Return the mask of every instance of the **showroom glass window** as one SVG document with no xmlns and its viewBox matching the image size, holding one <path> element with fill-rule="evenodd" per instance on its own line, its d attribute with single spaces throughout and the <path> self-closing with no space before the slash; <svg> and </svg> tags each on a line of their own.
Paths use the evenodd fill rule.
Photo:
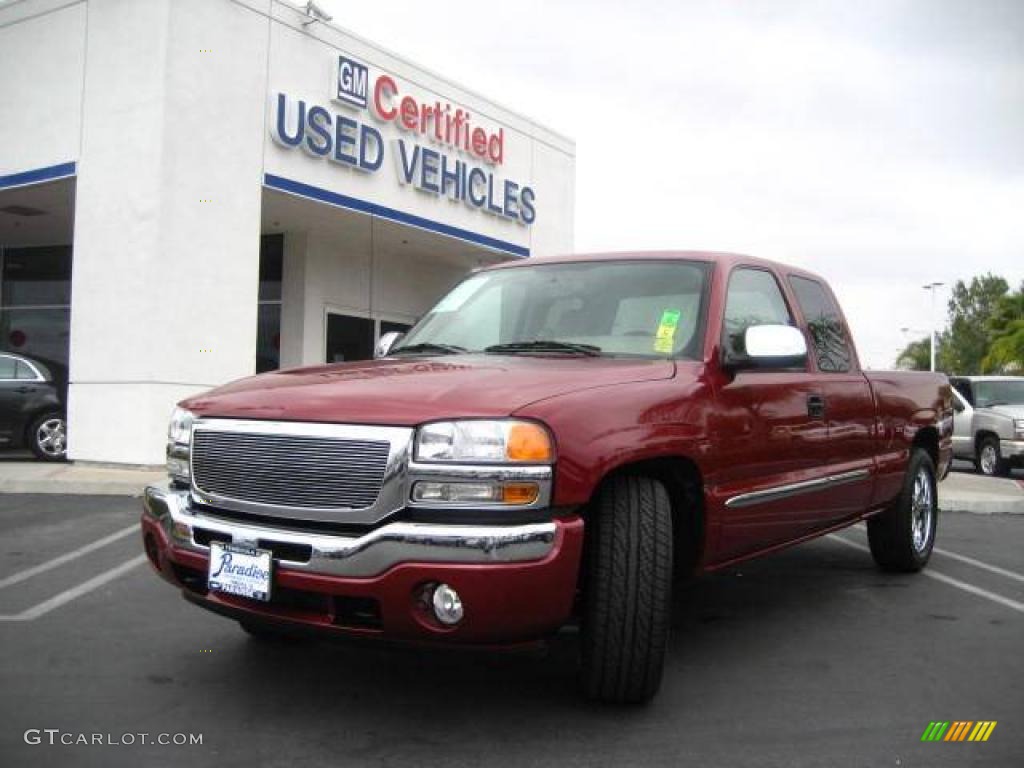
<svg viewBox="0 0 1024 768">
<path fill-rule="evenodd" d="M 829 373 L 845 373 L 851 370 L 852 351 L 839 310 L 835 302 L 822 284 L 814 280 L 792 275 L 789 280 L 810 332 L 819 371 Z"/>
<path fill-rule="evenodd" d="M 280 365 L 280 343 L 283 255 L 284 239 L 281 233 L 261 236 L 260 246 L 258 314 L 256 372 L 260 373 L 278 369 Z"/>
<path fill-rule="evenodd" d="M 69 352 L 72 250 L 70 246 L 46 246 L 42 247 L 10 248 L 0 249 L 0 349 L 50 361 L 66 366 Z"/>
</svg>

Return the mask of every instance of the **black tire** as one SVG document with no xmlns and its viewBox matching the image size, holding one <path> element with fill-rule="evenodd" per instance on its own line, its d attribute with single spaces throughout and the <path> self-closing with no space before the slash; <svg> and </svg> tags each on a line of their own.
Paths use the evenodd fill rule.
<svg viewBox="0 0 1024 768">
<path fill-rule="evenodd" d="M 934 543 L 938 520 L 937 489 L 935 470 L 931 457 L 924 450 L 914 449 L 911 454 L 904 482 L 899 497 L 887 510 L 867 520 L 868 538 L 871 552 L 876 563 L 883 570 L 901 572 L 916 572 L 921 570 L 929 560 Z M 919 483 L 927 484 L 927 501 L 924 497 L 925 490 Z M 915 503 L 919 511 L 915 514 Z M 930 523 L 924 516 L 930 516 Z"/>
<path fill-rule="evenodd" d="M 673 542 L 671 504 L 665 487 L 656 480 L 638 476 L 620 476 L 607 481 L 600 491 L 588 523 L 588 556 L 581 641 L 581 685 L 590 698 L 613 703 L 641 703 L 650 700 L 658 690 L 661 682 L 669 634 L 673 572 Z"/>
<path fill-rule="evenodd" d="M 49 412 L 36 417 L 30 424 L 26 433 L 26 438 L 28 446 L 37 458 L 46 461 L 62 461 L 66 459 L 67 439 L 67 426 L 64 414 L 57 412 Z"/>
<path fill-rule="evenodd" d="M 985 436 L 978 444 L 975 464 L 978 472 L 986 476 L 997 477 L 1006 477 L 1010 471 L 1009 463 L 1002 458 L 999 439 L 993 436 Z M 991 451 L 994 455 L 994 462 L 982 460 L 986 451 Z"/>
</svg>

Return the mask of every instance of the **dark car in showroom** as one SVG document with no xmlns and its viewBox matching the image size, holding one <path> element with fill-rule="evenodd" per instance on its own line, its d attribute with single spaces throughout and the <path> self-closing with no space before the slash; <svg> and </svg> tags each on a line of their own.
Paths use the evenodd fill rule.
<svg viewBox="0 0 1024 768">
<path fill-rule="evenodd" d="M 58 461 L 65 459 L 67 446 L 66 408 L 67 379 L 66 368 L 55 363 L 8 352 L 0 352 L 0 447 L 9 448 L 28 447 L 39 460 Z"/>
</svg>

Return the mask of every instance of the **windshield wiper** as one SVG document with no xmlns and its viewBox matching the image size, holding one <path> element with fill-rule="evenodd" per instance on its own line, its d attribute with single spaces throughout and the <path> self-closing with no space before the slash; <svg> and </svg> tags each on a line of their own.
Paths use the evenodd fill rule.
<svg viewBox="0 0 1024 768">
<path fill-rule="evenodd" d="M 533 340 L 512 342 L 494 345 L 484 348 L 483 352 L 491 354 L 509 354 L 539 352 L 557 352 L 569 353 L 587 356 L 600 356 L 602 352 L 601 348 L 595 345 L 565 342 L 553 340 Z"/>
<path fill-rule="evenodd" d="M 459 346 L 446 344 L 425 342 L 400 347 L 390 351 L 389 355 L 397 355 L 405 353 L 426 353 L 457 354 L 467 352 L 466 348 Z"/>
</svg>

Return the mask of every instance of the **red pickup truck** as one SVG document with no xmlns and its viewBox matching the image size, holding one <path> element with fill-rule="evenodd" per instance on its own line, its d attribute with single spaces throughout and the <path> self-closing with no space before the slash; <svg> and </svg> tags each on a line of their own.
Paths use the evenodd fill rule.
<svg viewBox="0 0 1024 768">
<path fill-rule="evenodd" d="M 377 360 L 276 371 L 235 382 L 179 403 L 168 431 L 168 484 L 146 488 L 141 530 L 153 568 L 195 604 L 237 620 L 255 638 L 271 638 L 306 628 L 329 634 L 452 644 L 507 646 L 537 641 L 578 619 L 582 687 L 592 697 L 616 702 L 646 701 L 660 687 L 674 583 L 696 573 L 718 569 L 866 519 L 871 552 L 881 568 L 917 572 L 929 559 L 937 528 L 937 482 L 950 468 L 953 420 L 950 386 L 942 374 L 863 372 L 837 301 L 823 279 L 802 270 L 738 255 L 674 252 L 531 259 L 474 272 L 452 290 L 404 338 L 382 337 Z"/>
</svg>

